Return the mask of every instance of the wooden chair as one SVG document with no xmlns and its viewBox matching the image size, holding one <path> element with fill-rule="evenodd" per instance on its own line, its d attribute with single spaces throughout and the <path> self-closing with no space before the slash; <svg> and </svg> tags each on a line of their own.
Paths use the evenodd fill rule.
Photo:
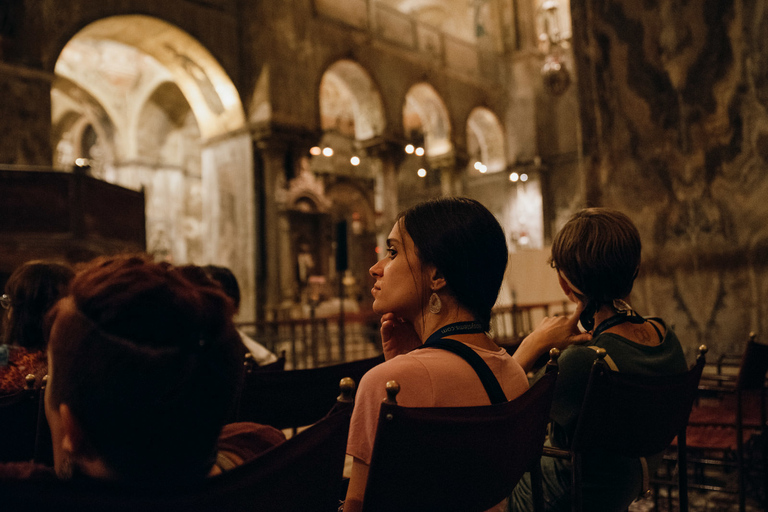
<svg viewBox="0 0 768 512">
<path fill-rule="evenodd" d="M 20 391 L 10 395 L 0 396 L 0 462 L 31 461 L 35 454 L 36 437 L 39 414 L 39 406 L 41 395 L 40 389 L 35 389 L 35 376 L 31 374 L 26 376 L 26 389 Z"/>
<path fill-rule="evenodd" d="M 686 441 L 686 427 L 704 365 L 707 348 L 701 345 L 695 365 L 686 373 L 663 376 L 647 376 L 611 371 L 604 359 L 607 353 L 602 349 L 598 349 L 597 358 L 592 368 L 581 410 L 570 448 L 566 450 L 552 447 L 544 447 L 544 456 L 569 459 L 572 464 L 571 498 L 573 512 L 579 512 L 583 509 L 582 494 L 582 456 L 586 453 L 605 453 L 618 456 L 634 458 L 655 456 L 662 452 L 678 437 L 678 465 L 679 511 L 684 512 L 688 511 Z"/>
<path fill-rule="evenodd" d="M 384 360 L 382 355 L 373 358 L 312 369 L 291 370 L 274 372 L 254 371 L 245 375 L 240 395 L 236 421 L 251 421 L 272 426 L 279 429 L 294 428 L 309 425 L 319 420 L 333 404 L 338 391 L 338 382 L 345 377 L 349 377 L 358 382 L 364 373 Z"/>
<path fill-rule="evenodd" d="M 550 361 L 547 372 L 523 395 L 506 403 L 486 406 L 438 408 L 413 408 L 397 406 L 395 399 L 400 386 L 394 381 L 387 383 L 387 398 L 381 406 L 377 430 L 363 503 L 363 512 L 380 512 L 430 510 L 463 512 L 484 511 L 506 499 L 524 473 L 539 463 L 549 417 L 549 411 L 557 375 L 556 350 Z"/>
<path fill-rule="evenodd" d="M 768 435 L 766 412 L 766 377 L 768 373 L 768 345 L 757 343 L 755 334 L 751 333 L 741 359 L 737 376 L 723 375 L 719 370 L 717 374 L 703 377 L 699 389 L 702 403 L 694 405 L 689 422 L 687 446 L 692 453 L 692 462 L 698 465 L 708 465 L 731 466 L 734 454 L 736 459 L 737 479 L 736 487 L 727 484 L 715 485 L 709 482 L 700 484 L 704 489 L 737 493 L 740 512 L 746 510 L 747 476 L 753 474 L 760 475 L 763 497 L 763 508 L 768 508 L 768 457 Z M 754 456 L 747 457 L 745 442 L 753 436 L 762 439 L 758 465 Z"/>
<path fill-rule="evenodd" d="M 57 511 L 98 512 L 254 512 L 293 512 L 297 511 L 320 512 L 335 512 L 338 507 L 339 488 L 342 477 L 354 386 L 350 378 L 341 383 L 342 393 L 333 409 L 323 419 L 248 463 L 192 486 L 172 487 L 135 488 L 113 483 L 77 480 L 72 481 L 44 480 L 0 480 L 0 492 L 4 510 L 23 510 L 27 512 Z"/>
</svg>

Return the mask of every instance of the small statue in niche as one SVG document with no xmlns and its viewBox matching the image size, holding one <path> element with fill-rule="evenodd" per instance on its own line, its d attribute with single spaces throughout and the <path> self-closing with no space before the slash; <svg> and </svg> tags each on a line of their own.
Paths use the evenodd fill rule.
<svg viewBox="0 0 768 512">
<path fill-rule="evenodd" d="M 315 263 L 314 258 L 311 252 L 310 243 L 303 241 L 298 244 L 299 250 L 297 256 L 297 267 L 299 283 L 303 286 L 307 285 L 310 276 L 315 267 Z"/>
</svg>

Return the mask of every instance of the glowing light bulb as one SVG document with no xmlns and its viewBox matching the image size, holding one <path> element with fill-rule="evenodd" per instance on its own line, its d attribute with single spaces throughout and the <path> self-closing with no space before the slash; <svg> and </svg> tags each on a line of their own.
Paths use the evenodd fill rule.
<svg viewBox="0 0 768 512">
<path fill-rule="evenodd" d="M 474 164 L 474 169 L 479 170 L 482 166 L 483 165 L 480 161 L 476 161 Z"/>
<path fill-rule="evenodd" d="M 526 182 L 528 179 L 528 175 L 524 173 L 520 175 L 520 179 L 522 182 Z"/>
<path fill-rule="evenodd" d="M 415 148 L 415 154 L 418 156 L 423 156 L 425 153 L 425 151 L 423 147 L 419 147 Z"/>
<path fill-rule="evenodd" d="M 427 173 L 426 169 L 422 168 L 421 168 L 417 171 L 417 175 L 422 178 L 424 178 L 427 174 Z"/>
<path fill-rule="evenodd" d="M 517 182 L 518 181 L 520 177 L 518 173 L 516 172 L 512 172 L 509 177 L 510 181 L 515 182 Z"/>
<path fill-rule="evenodd" d="M 481 165 L 479 169 L 478 169 L 480 173 L 486 173 L 487 171 L 488 170 L 486 165 Z"/>
<path fill-rule="evenodd" d="M 322 154 L 322 151 L 320 147 L 319 146 L 315 146 L 310 149 L 310 154 L 313 156 L 318 156 Z"/>
<path fill-rule="evenodd" d="M 350 163 L 354 166 L 358 166 L 360 163 L 360 158 L 356 156 L 352 156 L 350 159 Z"/>
<path fill-rule="evenodd" d="M 411 154 L 414 152 L 415 148 L 412 144 L 409 144 L 405 146 L 405 151 L 407 154 Z"/>
<path fill-rule="evenodd" d="M 324 149 L 323 147 L 322 153 L 324 156 L 329 157 L 333 156 L 334 152 L 332 148 L 330 147 L 325 147 Z"/>
</svg>

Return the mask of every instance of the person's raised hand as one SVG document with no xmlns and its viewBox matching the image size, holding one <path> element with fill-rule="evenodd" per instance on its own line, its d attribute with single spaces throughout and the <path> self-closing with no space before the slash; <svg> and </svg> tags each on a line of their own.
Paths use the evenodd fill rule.
<svg viewBox="0 0 768 512">
<path fill-rule="evenodd" d="M 422 341 L 415 331 L 413 325 L 398 318 L 393 313 L 386 313 L 381 318 L 381 326 L 380 330 L 385 359 L 390 359 L 395 356 L 406 353 L 422 345 Z"/>
<path fill-rule="evenodd" d="M 537 359 L 552 348 L 557 348 L 561 351 L 573 344 L 586 342 L 591 340 L 591 333 L 581 333 L 578 326 L 579 317 L 584 307 L 583 303 L 578 302 L 576 309 L 571 315 L 546 317 L 541 321 L 534 331 L 523 340 L 513 356 L 526 371 L 530 370 Z"/>
</svg>

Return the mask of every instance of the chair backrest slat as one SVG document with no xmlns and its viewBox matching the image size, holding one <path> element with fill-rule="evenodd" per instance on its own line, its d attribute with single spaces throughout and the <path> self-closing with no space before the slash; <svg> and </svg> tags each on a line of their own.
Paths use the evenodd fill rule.
<svg viewBox="0 0 768 512">
<path fill-rule="evenodd" d="M 637 375 L 612 371 L 599 361 L 593 367 L 571 447 L 576 452 L 607 452 L 628 457 L 645 457 L 662 452 L 686 424 L 694 401 L 703 366 L 703 358 L 689 371 L 681 374 L 658 376 Z"/>
<path fill-rule="evenodd" d="M 176 488 L 156 487 L 138 489 L 108 482 L 43 480 L 0 480 L 0 492 L 4 509 L 32 512 L 58 510 L 85 512 L 195 512 L 251 512 L 255 510 L 274 512 L 336 512 L 341 491 L 346 443 L 352 406 L 351 401 L 340 401 L 325 417 L 307 429 L 265 452 L 257 458 L 243 465 L 194 485 Z"/>
<path fill-rule="evenodd" d="M 351 377 L 356 383 L 369 369 L 384 361 L 383 356 L 312 369 L 280 371 L 255 371 L 245 375 L 239 399 L 237 421 L 250 421 L 273 426 L 279 429 L 294 428 L 312 424 L 322 418 L 333 405 L 338 394 L 339 381 L 345 377 Z"/>
<path fill-rule="evenodd" d="M 363 505 L 364 512 L 404 510 L 483 511 L 497 504 L 510 494 L 519 479 L 541 455 L 557 372 L 548 372 L 520 397 L 502 404 L 472 407 L 426 408 L 411 408 L 382 403 Z"/>
</svg>

